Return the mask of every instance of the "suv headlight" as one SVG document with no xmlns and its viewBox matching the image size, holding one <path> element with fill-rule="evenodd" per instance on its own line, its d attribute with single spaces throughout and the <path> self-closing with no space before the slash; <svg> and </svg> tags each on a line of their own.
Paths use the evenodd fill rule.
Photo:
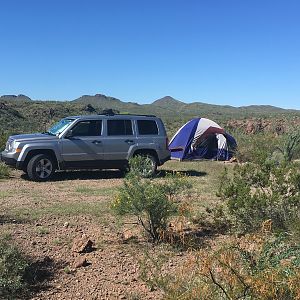
<svg viewBox="0 0 300 300">
<path fill-rule="evenodd" d="M 5 150 L 8 152 L 10 152 L 12 148 L 12 141 L 10 140 L 8 140 L 6 144 Z"/>
<path fill-rule="evenodd" d="M 8 141 L 6 144 L 6 148 L 5 148 L 7 152 L 17 152 L 17 153 L 21 152 L 21 148 L 17 147 L 19 146 L 19 143 L 15 141 Z"/>
</svg>

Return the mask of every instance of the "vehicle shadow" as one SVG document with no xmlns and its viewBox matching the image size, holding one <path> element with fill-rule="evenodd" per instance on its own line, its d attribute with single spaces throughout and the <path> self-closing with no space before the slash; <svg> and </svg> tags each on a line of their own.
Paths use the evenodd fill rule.
<svg viewBox="0 0 300 300">
<path fill-rule="evenodd" d="M 53 176 L 49 181 L 51 182 L 69 180 L 82 180 L 103 179 L 111 179 L 122 178 L 124 177 L 124 173 L 118 170 L 74 170 L 70 171 L 56 172 Z M 23 174 L 22 173 L 21 178 L 25 180 L 30 180 L 27 174 Z"/>
<path fill-rule="evenodd" d="M 125 177 L 125 173 L 118 170 L 71 170 L 73 171 L 68 171 L 56 172 L 53 176 L 49 181 L 51 182 L 69 180 L 93 180 L 97 179 L 101 180 L 106 179 L 116 179 Z M 172 170 L 158 170 L 155 176 L 157 178 L 163 178 L 168 176 L 177 174 L 182 176 L 201 177 L 208 175 L 204 172 L 193 170 L 176 171 Z M 25 180 L 30 180 L 27 174 L 23 173 L 20 177 Z"/>
<path fill-rule="evenodd" d="M 170 175 L 175 175 L 177 174 L 183 176 L 200 177 L 206 176 L 207 174 L 206 172 L 193 170 L 185 170 L 181 171 L 169 170 L 159 170 L 156 176 L 157 177 L 166 177 Z"/>
</svg>

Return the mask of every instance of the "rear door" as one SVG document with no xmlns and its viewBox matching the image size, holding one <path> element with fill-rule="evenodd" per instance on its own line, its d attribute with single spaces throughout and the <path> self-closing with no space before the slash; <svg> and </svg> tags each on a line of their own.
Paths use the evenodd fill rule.
<svg viewBox="0 0 300 300">
<path fill-rule="evenodd" d="M 127 159 L 128 153 L 130 148 L 136 144 L 136 139 L 133 128 L 133 122 L 129 119 L 125 119 L 120 118 L 116 119 L 107 119 L 106 129 L 106 136 L 103 140 L 103 152 L 104 160 L 109 161 L 123 161 Z"/>
<path fill-rule="evenodd" d="M 67 167 L 89 168 L 98 167 L 103 159 L 102 131 L 102 120 L 82 120 L 77 123 L 71 128 L 72 132 L 72 136 L 68 138 L 62 138 L 62 156 L 65 163 Z"/>
</svg>

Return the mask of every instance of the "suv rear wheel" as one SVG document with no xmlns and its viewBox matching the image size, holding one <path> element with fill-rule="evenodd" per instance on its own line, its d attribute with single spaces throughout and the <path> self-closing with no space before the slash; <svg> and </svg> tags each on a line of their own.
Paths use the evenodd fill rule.
<svg viewBox="0 0 300 300">
<path fill-rule="evenodd" d="M 53 158 L 47 155 L 43 154 L 40 154 L 33 156 L 28 163 L 27 168 L 27 172 L 28 176 L 31 180 L 38 181 L 46 181 L 50 179 L 53 175 L 55 171 L 55 164 Z"/>
<path fill-rule="evenodd" d="M 138 167 L 138 171 L 140 172 L 142 177 L 146 177 L 145 178 L 154 176 L 156 172 L 158 164 L 157 159 L 155 156 L 149 153 L 145 154 L 136 154 L 144 159 L 142 160 L 141 164 Z"/>
</svg>

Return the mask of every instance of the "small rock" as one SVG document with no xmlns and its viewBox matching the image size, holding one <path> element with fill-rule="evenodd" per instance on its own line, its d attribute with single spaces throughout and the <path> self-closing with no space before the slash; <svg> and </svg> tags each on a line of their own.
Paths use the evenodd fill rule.
<svg viewBox="0 0 300 300">
<path fill-rule="evenodd" d="M 74 263 L 74 268 L 76 268 L 85 267 L 87 264 L 86 258 L 85 257 L 81 257 L 81 256 L 77 258 Z"/>
<path fill-rule="evenodd" d="M 122 236 L 123 243 L 128 243 L 126 242 L 134 241 L 138 240 L 138 237 L 132 232 L 128 230 L 123 232 L 121 238 Z"/>
<path fill-rule="evenodd" d="M 63 226 L 63 227 L 67 228 L 69 226 L 69 222 L 65 222 Z"/>
</svg>

